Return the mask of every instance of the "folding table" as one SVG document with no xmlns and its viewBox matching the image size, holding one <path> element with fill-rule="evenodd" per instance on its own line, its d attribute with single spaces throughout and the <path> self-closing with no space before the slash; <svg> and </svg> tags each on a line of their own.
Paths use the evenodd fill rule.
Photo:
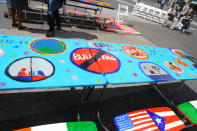
<svg viewBox="0 0 197 131">
<path fill-rule="evenodd" d="M 83 102 L 91 93 L 95 86 L 104 86 L 99 100 L 99 107 L 97 111 L 97 115 L 100 123 L 102 126 L 99 110 L 101 105 L 105 90 L 108 84 L 114 85 L 119 84 L 150 83 L 166 101 L 170 106 L 174 107 L 173 102 L 166 97 L 157 87 L 157 82 L 170 81 L 181 81 L 181 87 L 186 80 L 197 80 L 197 75 L 196 64 L 191 55 L 180 49 L 161 48 L 157 47 L 145 46 L 126 44 L 101 42 L 87 41 L 66 39 L 44 38 L 0 35 L 0 62 L 3 63 L 0 68 L 0 90 L 27 89 L 31 88 L 36 89 L 40 88 L 75 87 L 82 86 L 84 87 L 82 92 L 86 91 L 87 87 L 90 91 L 87 97 L 83 96 L 82 95 L 80 107 Z M 79 112 L 78 117 L 79 119 Z"/>
</svg>

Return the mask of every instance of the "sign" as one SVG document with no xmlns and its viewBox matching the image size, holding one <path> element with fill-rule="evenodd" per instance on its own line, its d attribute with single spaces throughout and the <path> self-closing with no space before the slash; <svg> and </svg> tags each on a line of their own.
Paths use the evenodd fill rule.
<svg viewBox="0 0 197 131">
<path fill-rule="evenodd" d="M 158 65 L 155 64 L 150 62 L 141 62 L 140 65 L 141 70 L 143 71 L 145 75 L 146 75 L 152 79 L 156 81 L 160 81 L 161 79 L 161 81 L 168 80 L 173 80 L 174 78 L 163 69 Z"/>
<path fill-rule="evenodd" d="M 124 52 L 132 57 L 134 57 L 138 59 L 148 59 L 148 56 L 145 52 L 138 48 L 131 46 L 123 46 L 122 49 Z"/>
<path fill-rule="evenodd" d="M 116 72 L 119 68 L 120 67 L 120 63 L 118 59 L 114 56 L 100 49 L 86 48 L 81 48 L 74 50 L 71 54 L 71 59 L 74 64 L 80 68 L 81 68 L 88 71 L 96 73 L 112 73 Z"/>
</svg>

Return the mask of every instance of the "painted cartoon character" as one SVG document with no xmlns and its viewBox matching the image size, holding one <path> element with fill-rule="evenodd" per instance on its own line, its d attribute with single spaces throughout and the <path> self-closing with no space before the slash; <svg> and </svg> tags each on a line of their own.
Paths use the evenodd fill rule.
<svg viewBox="0 0 197 131">
<path fill-rule="evenodd" d="M 171 62 L 169 62 L 169 68 L 176 71 L 181 72 L 183 70 Z"/>
<path fill-rule="evenodd" d="M 131 47 L 130 49 L 129 47 L 131 55 L 140 56 L 144 56 L 144 54 L 142 52 L 138 51 L 139 50 L 134 47 Z"/>
<path fill-rule="evenodd" d="M 186 56 L 183 52 L 176 50 L 175 49 L 175 53 L 176 53 L 182 57 L 186 57 Z"/>
<path fill-rule="evenodd" d="M 156 74 L 153 69 L 149 68 L 148 71 L 152 74 Z"/>
<path fill-rule="evenodd" d="M 20 73 L 19 71 L 19 76 L 23 77 L 30 76 L 31 76 L 31 75 L 30 71 L 27 75 L 26 70 L 28 69 L 24 68 L 21 68 Z"/>
<path fill-rule="evenodd" d="M 160 68 L 156 66 L 152 66 L 152 70 L 153 69 L 158 72 L 156 73 L 160 75 L 161 74 L 160 69 Z"/>
</svg>

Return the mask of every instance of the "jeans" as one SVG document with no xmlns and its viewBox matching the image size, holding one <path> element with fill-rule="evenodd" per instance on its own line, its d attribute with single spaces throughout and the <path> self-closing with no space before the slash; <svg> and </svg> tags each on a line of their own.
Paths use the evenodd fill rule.
<svg viewBox="0 0 197 131">
<path fill-rule="evenodd" d="M 56 26 L 59 27 L 61 27 L 61 20 L 59 12 L 58 8 L 57 10 L 56 10 L 49 14 L 48 12 L 48 20 L 49 30 L 54 31 L 55 23 L 56 21 Z"/>
</svg>

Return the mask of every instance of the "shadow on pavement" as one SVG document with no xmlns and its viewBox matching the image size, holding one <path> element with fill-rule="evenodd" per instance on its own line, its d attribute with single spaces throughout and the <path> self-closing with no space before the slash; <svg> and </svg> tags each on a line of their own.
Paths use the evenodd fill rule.
<svg viewBox="0 0 197 131">
<path fill-rule="evenodd" d="M 55 37 L 64 38 L 77 38 L 86 40 L 90 40 L 97 39 L 97 36 L 90 33 L 85 32 L 73 31 L 69 31 L 63 30 L 61 31 L 55 31 Z M 32 33 L 40 34 L 44 34 L 48 31 L 45 29 L 39 29 L 28 27 L 24 30 Z"/>
</svg>

